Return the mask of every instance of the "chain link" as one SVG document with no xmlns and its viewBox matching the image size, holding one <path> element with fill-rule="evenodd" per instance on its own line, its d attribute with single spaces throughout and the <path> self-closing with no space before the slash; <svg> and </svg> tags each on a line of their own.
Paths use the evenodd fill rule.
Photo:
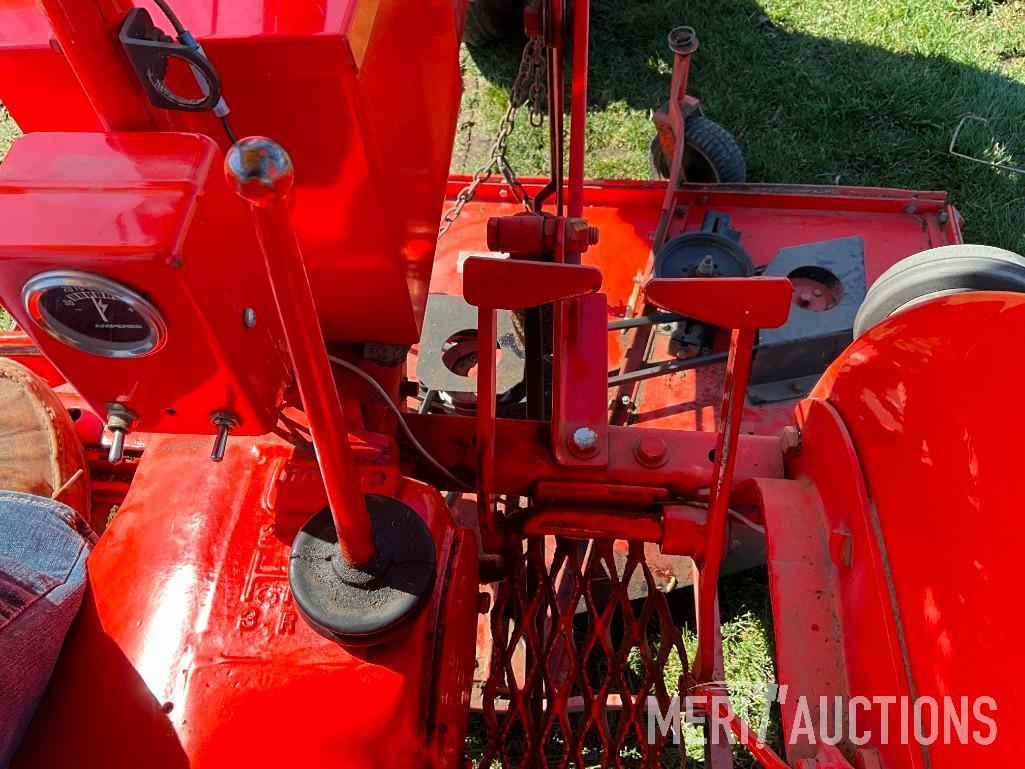
<svg viewBox="0 0 1025 769">
<path fill-rule="evenodd" d="M 488 161 L 478 169 L 467 186 L 460 190 L 451 208 L 445 213 L 439 231 L 439 239 L 444 235 L 460 216 L 466 204 L 473 200 L 480 184 L 489 181 L 497 170 L 503 177 L 518 201 L 530 210 L 530 198 L 510 164 L 506 155 L 508 141 L 515 127 L 515 119 L 519 110 L 527 104 L 529 112 L 529 123 L 537 128 L 544 124 L 547 96 L 547 70 L 545 46 L 541 37 L 529 37 L 524 48 L 518 73 L 510 92 L 507 110 L 499 122 L 496 137 L 491 149 Z"/>
</svg>

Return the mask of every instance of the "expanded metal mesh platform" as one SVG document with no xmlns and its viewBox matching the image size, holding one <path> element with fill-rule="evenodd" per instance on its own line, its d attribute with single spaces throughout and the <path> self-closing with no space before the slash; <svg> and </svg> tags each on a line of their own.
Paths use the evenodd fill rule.
<svg viewBox="0 0 1025 769">
<path fill-rule="evenodd" d="M 649 697 L 665 714 L 675 693 L 686 690 L 689 676 L 683 638 L 670 613 L 670 607 L 644 559 L 644 545 L 635 542 L 624 549 L 609 542 L 546 538 L 530 538 L 512 574 L 498 585 L 490 615 L 490 637 L 494 639 L 490 667 L 482 692 L 484 744 L 478 766 L 508 769 L 613 766 L 659 766 L 666 750 L 679 756 L 679 750 L 657 729 L 649 743 Z M 646 596 L 632 600 L 638 580 L 644 582 Z M 675 692 L 666 685 L 676 680 Z"/>
</svg>

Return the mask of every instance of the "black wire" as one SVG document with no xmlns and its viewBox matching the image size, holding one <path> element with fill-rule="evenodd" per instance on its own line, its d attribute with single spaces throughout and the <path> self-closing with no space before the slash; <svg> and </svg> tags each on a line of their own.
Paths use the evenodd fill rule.
<svg viewBox="0 0 1025 769">
<path fill-rule="evenodd" d="M 236 144 L 238 140 L 231 126 L 227 114 L 221 118 L 221 122 L 228 137 L 230 142 L 232 145 Z"/>
<path fill-rule="evenodd" d="M 188 32 L 175 12 L 165 0 L 153 0 L 167 18 L 174 28 L 177 34 L 181 35 Z"/>
<path fill-rule="evenodd" d="M 163 13 L 174 28 L 176 33 L 180 37 L 189 34 L 183 23 L 166 0 L 153 0 Z M 227 115 L 221 117 L 221 123 L 230 142 L 233 145 L 237 143 L 238 139 L 231 126 Z M 207 57 L 207 63 L 213 68 Z M 202 51 L 198 52 L 202 55 Z"/>
</svg>

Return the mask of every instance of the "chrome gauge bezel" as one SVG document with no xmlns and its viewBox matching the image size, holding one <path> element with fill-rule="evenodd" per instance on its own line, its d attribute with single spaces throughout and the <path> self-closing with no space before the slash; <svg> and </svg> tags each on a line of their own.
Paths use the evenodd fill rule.
<svg viewBox="0 0 1025 769">
<path fill-rule="evenodd" d="M 25 310 L 35 323 L 51 336 L 72 348 L 97 356 L 113 358 L 129 358 L 147 356 L 163 347 L 167 337 L 166 326 L 157 308 L 139 293 L 109 278 L 79 271 L 56 270 L 41 273 L 31 278 L 22 288 L 22 300 Z M 63 288 L 68 286 L 104 292 L 127 304 L 138 314 L 148 331 L 146 338 L 129 343 L 108 342 L 85 335 L 69 327 L 55 317 L 42 305 L 41 298 L 50 290 Z"/>
</svg>

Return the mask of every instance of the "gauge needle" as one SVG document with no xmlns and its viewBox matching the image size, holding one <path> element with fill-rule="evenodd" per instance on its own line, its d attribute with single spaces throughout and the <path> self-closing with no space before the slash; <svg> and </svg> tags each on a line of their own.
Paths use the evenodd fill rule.
<svg viewBox="0 0 1025 769">
<path fill-rule="evenodd" d="M 108 303 L 103 302 L 99 299 L 95 297 L 92 297 L 92 301 L 103 322 L 105 323 L 109 322 L 106 316 L 106 311 L 109 307 Z"/>
</svg>

